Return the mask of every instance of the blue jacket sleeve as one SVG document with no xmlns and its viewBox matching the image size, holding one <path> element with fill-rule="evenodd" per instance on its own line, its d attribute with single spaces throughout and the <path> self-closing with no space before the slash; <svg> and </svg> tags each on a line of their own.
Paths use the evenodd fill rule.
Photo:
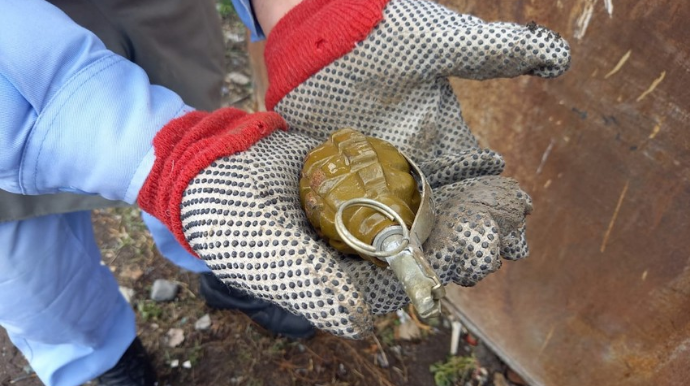
<svg viewBox="0 0 690 386">
<path fill-rule="evenodd" d="M 250 0 L 231 0 L 238 15 L 241 20 L 250 31 L 250 35 L 251 41 L 255 41 L 264 40 L 265 38 L 264 32 L 256 19 Z"/>
<path fill-rule="evenodd" d="M 143 70 L 127 60 L 107 50 L 96 36 L 76 24 L 57 8 L 42 0 L 3 0 L 0 4 L 0 127 L 0 189 L 28 195 L 64 192 L 98 194 L 106 198 L 134 202 L 153 163 L 152 139 L 160 128 L 172 119 L 192 110 L 173 91 L 151 84 Z"/>
</svg>

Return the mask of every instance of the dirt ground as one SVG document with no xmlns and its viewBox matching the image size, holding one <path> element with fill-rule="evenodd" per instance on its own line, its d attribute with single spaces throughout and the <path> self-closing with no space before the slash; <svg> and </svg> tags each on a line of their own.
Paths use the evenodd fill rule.
<svg viewBox="0 0 690 386">
<path fill-rule="evenodd" d="M 320 332 L 312 339 L 299 341 L 271 335 L 240 312 L 214 310 L 206 306 L 198 294 L 198 280 L 195 274 L 181 270 L 159 255 L 135 207 L 94 211 L 93 221 L 99 244 L 103 253 L 103 263 L 110 267 L 122 287 L 133 289 L 132 304 L 136 312 L 139 335 L 153 360 L 159 377 L 159 385 L 200 385 L 281 386 L 304 385 L 338 386 L 403 385 L 417 386 L 436 385 L 492 385 L 494 380 L 473 356 L 474 347 L 463 341 L 460 348 L 463 357 L 449 357 L 450 330 L 445 322 L 435 327 L 421 325 L 419 337 L 411 340 L 402 339 L 401 322 L 395 314 L 378 318 L 376 336 L 362 341 L 344 339 Z M 41 385 L 20 353 L 11 344 L 2 330 L 0 336 L 0 385 L 36 386 Z M 178 282 L 181 288 L 174 301 L 159 303 L 149 299 L 151 287 L 156 278 Z M 171 329 L 181 329 L 184 340 L 173 348 L 168 334 Z M 212 323 L 208 330 L 197 330 L 194 323 L 208 313 Z M 435 364 L 440 368 L 439 381 L 435 381 L 431 368 Z"/>
<path fill-rule="evenodd" d="M 435 327 L 402 320 L 395 314 L 377 318 L 376 336 L 362 341 L 353 341 L 322 333 L 307 341 L 296 341 L 272 335 L 251 322 L 249 318 L 239 312 L 214 310 L 207 307 L 198 295 L 198 280 L 196 275 L 179 269 L 159 255 L 135 207 L 94 211 L 93 222 L 105 264 L 111 268 L 121 286 L 133 290 L 131 303 L 136 312 L 139 335 L 153 360 L 159 377 L 159 385 L 206 385 L 281 386 L 297 385 L 330 386 L 385 386 L 400 385 L 419 386 L 486 385 L 509 386 L 514 384 L 504 376 L 508 370 L 490 352 L 467 336 L 463 336 L 459 351 L 463 356 L 449 356 L 451 334 L 448 321 L 442 321 Z M 227 42 L 227 74 L 224 104 L 252 110 L 253 104 L 244 28 L 233 13 L 225 9 L 224 16 L 224 31 Z M 41 384 L 22 356 L 11 344 L 4 331 L 0 329 L 0 385 L 36 386 Z M 157 278 L 178 282 L 182 288 L 173 302 L 155 303 L 149 297 L 152 284 Z M 211 327 L 206 330 L 197 330 L 194 323 L 207 313 L 211 318 Z M 172 331 L 182 332 L 184 340 L 176 346 L 168 333 Z M 419 331 L 418 338 L 405 339 L 409 327 Z M 513 374 L 511 379 L 520 382 Z"/>
</svg>

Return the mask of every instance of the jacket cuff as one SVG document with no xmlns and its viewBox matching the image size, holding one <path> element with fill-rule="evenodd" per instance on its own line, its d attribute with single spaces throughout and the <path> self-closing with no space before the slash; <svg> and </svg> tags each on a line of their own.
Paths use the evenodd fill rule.
<svg viewBox="0 0 690 386">
<path fill-rule="evenodd" d="M 390 0 L 304 0 L 281 19 L 274 28 L 268 38 L 265 51 L 265 59 L 268 71 L 269 83 L 266 98 L 266 107 L 271 111 L 284 96 L 317 72 L 331 63 L 354 49 L 355 45 L 366 38 L 383 17 L 383 10 Z"/>
<path fill-rule="evenodd" d="M 202 171 L 218 159 L 242 152 L 277 129 L 286 130 L 286 123 L 278 114 L 270 112 L 251 114 L 232 108 L 225 108 L 212 113 L 197 111 L 191 112 L 168 123 L 156 136 L 153 141 L 156 160 L 138 196 L 138 203 L 141 208 L 158 219 L 167 226 L 179 242 L 191 253 L 196 255 L 187 242 L 184 234 L 181 216 L 181 204 L 184 193 L 191 180 L 198 176 Z"/>
</svg>

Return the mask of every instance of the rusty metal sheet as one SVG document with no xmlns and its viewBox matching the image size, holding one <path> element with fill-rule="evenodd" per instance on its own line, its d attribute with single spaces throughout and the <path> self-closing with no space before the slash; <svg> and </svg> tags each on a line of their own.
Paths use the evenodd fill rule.
<svg viewBox="0 0 690 386">
<path fill-rule="evenodd" d="M 573 67 L 563 78 L 547 81 L 535 78 L 475 82 L 462 80 L 453 82 L 469 124 L 483 143 L 504 154 L 508 165 L 506 174 L 515 177 L 533 197 L 535 210 L 528 222 L 531 256 L 523 262 L 504 264 L 500 271 L 470 289 L 457 287 L 448 292 L 454 303 L 461 308 L 465 322 L 533 385 L 579 386 L 584 385 L 681 385 L 690 382 L 690 110 L 690 3 L 685 1 L 545 0 L 520 1 L 444 0 L 439 2 L 458 11 L 472 13 L 486 20 L 505 20 L 527 23 L 533 20 L 561 33 L 572 45 Z"/>
</svg>

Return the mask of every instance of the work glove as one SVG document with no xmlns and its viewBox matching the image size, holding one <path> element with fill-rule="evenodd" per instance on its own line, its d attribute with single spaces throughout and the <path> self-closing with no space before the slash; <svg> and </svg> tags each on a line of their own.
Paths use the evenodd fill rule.
<svg viewBox="0 0 690 386">
<path fill-rule="evenodd" d="M 323 140 L 333 131 L 346 126 L 391 142 L 419 165 L 433 188 L 437 209 L 436 225 L 424 247 L 430 263 L 444 283 L 451 281 L 464 286 L 472 286 L 501 265 L 501 258 L 515 260 L 526 257 L 529 252 L 525 236 L 525 217 L 532 209 L 531 199 L 514 180 L 498 176 L 504 169 L 503 157 L 488 149 L 481 149 L 462 117 L 461 108 L 449 82 L 451 76 L 477 80 L 528 75 L 550 78 L 558 76 L 568 69 L 570 62 L 569 45 L 558 34 L 535 24 L 487 23 L 474 16 L 458 14 L 432 2 L 420 0 L 373 0 L 321 1 L 306 0 L 280 20 L 269 36 L 265 53 L 270 85 L 266 97 L 266 106 L 284 117 L 292 131 Z M 389 271 L 377 269 L 367 262 L 347 260 L 344 265 L 364 294 L 374 313 L 392 311 L 405 302 L 405 293 Z"/>
<path fill-rule="evenodd" d="M 316 327 L 337 335 L 353 338 L 363 337 L 373 329 L 372 315 L 398 309 L 409 302 L 403 288 L 391 270 L 378 268 L 355 257 L 343 256 L 318 236 L 310 224 L 300 204 L 299 191 L 300 174 L 307 152 L 320 144 L 319 140 L 301 134 L 286 132 L 287 124 L 274 112 L 250 114 L 229 108 L 210 113 L 192 112 L 167 124 L 154 138 L 155 162 L 137 198 L 140 207 L 163 222 L 187 250 L 203 259 L 215 275 L 225 283 L 305 317 Z M 427 251 L 433 256 L 438 254 L 433 267 L 441 272 L 444 284 L 456 278 L 455 268 L 463 252 L 456 238 Z M 461 226 L 462 218 L 449 218 L 447 226 Z M 477 230 L 487 224 L 476 224 Z M 487 200 L 477 195 L 476 201 Z"/>
<path fill-rule="evenodd" d="M 300 204 L 298 184 L 302 167 L 307 152 L 319 144 L 318 140 L 303 135 L 286 132 L 287 124 L 274 112 L 249 114 L 228 107 L 212 113 L 191 112 L 167 124 L 154 138 L 155 162 L 138 196 L 138 203 L 143 210 L 162 221 L 189 252 L 203 259 L 215 275 L 225 283 L 255 296 L 272 302 L 295 314 L 303 316 L 317 327 L 337 335 L 353 338 L 362 337 L 372 330 L 371 312 L 361 291 L 356 288 L 350 276 L 340 265 L 343 257 L 319 238 L 308 222 Z"/>
</svg>

